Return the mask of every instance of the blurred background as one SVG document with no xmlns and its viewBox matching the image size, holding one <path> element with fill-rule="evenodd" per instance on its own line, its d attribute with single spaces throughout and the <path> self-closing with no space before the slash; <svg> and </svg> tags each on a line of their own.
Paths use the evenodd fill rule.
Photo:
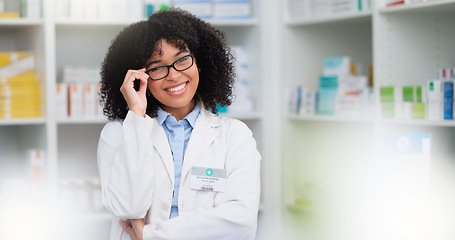
<svg viewBox="0 0 455 240">
<path fill-rule="evenodd" d="M 455 59 L 455 0 L 449 0 L 283 0 L 0 0 L 0 239 L 109 239 L 111 216 L 102 206 L 96 152 L 100 131 L 107 122 L 98 101 L 100 65 L 112 40 L 126 26 L 145 19 L 155 11 L 172 7 L 184 8 L 225 32 L 236 61 L 235 102 L 229 107 L 219 106 L 220 114 L 240 119 L 252 130 L 262 156 L 262 190 L 257 239 L 362 240 L 366 239 L 435 240 L 455 239 L 455 231 L 451 226 L 455 219 L 455 147 L 454 95 Z"/>
</svg>

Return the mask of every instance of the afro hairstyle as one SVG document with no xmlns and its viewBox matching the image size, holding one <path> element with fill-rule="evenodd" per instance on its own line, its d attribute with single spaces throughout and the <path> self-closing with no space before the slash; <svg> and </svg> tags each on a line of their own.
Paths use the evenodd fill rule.
<svg viewBox="0 0 455 240">
<path fill-rule="evenodd" d="M 224 32 L 213 27 L 208 23 L 181 9 L 171 8 L 171 9 L 159 11 L 153 14 L 146 20 L 131 24 L 123 29 L 112 42 L 109 48 L 101 67 L 101 88 L 100 101 L 103 106 L 103 112 L 110 120 L 125 119 L 128 111 L 128 106 L 120 90 L 126 74 L 129 69 L 139 69 L 144 68 L 147 61 L 157 49 L 160 41 L 164 39 L 172 45 L 180 49 L 187 49 L 193 54 L 199 70 L 199 84 L 195 95 L 203 104 L 204 108 L 216 114 L 218 104 L 222 106 L 229 106 L 232 101 L 232 91 L 235 75 L 233 64 L 234 59 L 230 49 L 227 45 Z M 148 92 L 146 114 L 155 118 L 161 103 Z"/>
</svg>

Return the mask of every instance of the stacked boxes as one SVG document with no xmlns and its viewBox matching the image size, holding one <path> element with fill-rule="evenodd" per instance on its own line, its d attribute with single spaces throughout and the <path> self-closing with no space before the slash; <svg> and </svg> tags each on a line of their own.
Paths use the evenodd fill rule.
<svg viewBox="0 0 455 240">
<path fill-rule="evenodd" d="M 21 0 L 21 17 L 26 18 L 31 18 L 35 19 L 40 18 L 41 14 L 41 0 Z"/>
<path fill-rule="evenodd" d="M 251 17 L 251 13 L 250 0 L 174 0 L 173 5 L 174 6 L 188 11 L 202 19 L 247 19 Z"/>
<path fill-rule="evenodd" d="M 334 115 L 335 113 L 336 97 L 337 97 L 338 85 L 337 76 L 321 76 L 319 80 L 319 90 L 317 98 L 317 114 L 322 115 Z"/>
<path fill-rule="evenodd" d="M 245 19 L 250 18 L 251 14 L 250 5 L 250 1 L 248 0 L 214 0 L 213 11 L 213 17 L 216 19 Z"/>
<path fill-rule="evenodd" d="M 0 52 L 0 118 L 23 118 L 38 117 L 42 116 L 41 109 L 41 88 L 38 78 L 35 74 L 35 61 L 34 54 L 30 52 Z"/>
<path fill-rule="evenodd" d="M 243 19 L 251 17 L 250 0 L 59 0 L 55 2 L 55 17 L 62 19 L 142 19 L 149 16 L 157 11 L 173 7 L 180 8 L 190 12 L 198 17 L 202 19 Z M 26 0 L 34 2 L 38 0 Z"/>
<path fill-rule="evenodd" d="M 311 19 L 329 17 L 336 15 L 354 13 L 360 12 L 367 11 L 371 10 L 371 0 L 288 0 L 288 7 L 291 19 L 298 19 L 302 18 L 307 19 Z"/>
<path fill-rule="evenodd" d="M 63 71 L 63 82 L 57 83 L 56 96 L 56 114 L 58 120 L 67 119 L 102 119 L 102 109 L 99 103 L 99 85 L 100 79 L 99 72 L 99 68 L 82 67 L 66 66 Z"/>
<path fill-rule="evenodd" d="M 234 65 L 236 72 L 236 77 L 234 86 L 233 91 L 234 95 L 234 99 L 232 103 L 227 110 L 230 113 L 235 113 L 248 114 L 254 112 L 254 101 L 250 91 L 250 86 L 249 63 L 249 57 L 248 48 L 244 46 L 232 46 L 231 49 L 236 61 L 235 61 Z"/>
<path fill-rule="evenodd" d="M 56 17 L 62 19 L 132 19 L 136 20 L 144 18 L 143 8 L 144 4 L 143 0 L 59 0 L 55 2 L 54 8 Z"/>
<path fill-rule="evenodd" d="M 211 0 L 174 0 L 174 7 L 180 8 L 190 12 L 198 17 L 202 19 L 208 19 L 212 18 L 212 13 Z"/>
<path fill-rule="evenodd" d="M 297 115 L 310 115 L 314 114 L 323 115 L 332 115 L 357 117 L 362 116 L 370 117 L 373 113 L 373 91 L 368 85 L 368 77 L 360 74 L 362 73 L 360 64 L 353 64 L 348 56 L 341 56 L 337 57 L 328 57 L 324 58 L 323 73 L 319 78 L 319 90 L 312 89 L 298 85 L 291 87 L 289 95 L 289 113 Z"/>
<path fill-rule="evenodd" d="M 454 80 L 455 68 L 443 68 L 439 70 L 439 78 L 427 80 L 424 84 L 420 85 L 392 86 L 381 86 L 380 90 L 382 117 L 400 119 L 416 119 L 439 120 L 454 120 Z"/>
<path fill-rule="evenodd" d="M 0 0 L 0 18 L 27 18 L 36 19 L 41 17 L 41 0 L 16 0 L 12 1 L 8 0 Z"/>
</svg>

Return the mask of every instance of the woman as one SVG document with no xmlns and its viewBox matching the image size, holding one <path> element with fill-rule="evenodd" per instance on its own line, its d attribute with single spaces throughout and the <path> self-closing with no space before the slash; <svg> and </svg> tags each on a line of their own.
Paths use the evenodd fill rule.
<svg viewBox="0 0 455 240">
<path fill-rule="evenodd" d="M 256 148 L 256 144 L 251 132 L 246 125 L 239 121 L 217 115 L 217 105 L 227 106 L 231 103 L 234 74 L 232 56 L 225 43 L 224 34 L 214 28 L 207 23 L 182 10 L 172 9 L 155 13 L 146 21 L 138 22 L 124 29 L 114 40 L 103 62 L 101 99 L 104 104 L 104 113 L 111 121 L 102 129 L 98 149 L 98 163 L 102 187 L 103 205 L 115 216 L 112 224 L 111 239 L 251 239 L 255 237 L 260 191 L 260 163 L 261 157 Z"/>
</svg>

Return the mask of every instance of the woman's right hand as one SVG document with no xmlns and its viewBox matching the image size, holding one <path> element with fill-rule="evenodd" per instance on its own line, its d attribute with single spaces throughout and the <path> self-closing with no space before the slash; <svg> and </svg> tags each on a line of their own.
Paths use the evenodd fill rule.
<svg viewBox="0 0 455 240">
<path fill-rule="evenodd" d="M 120 89 L 120 90 L 128 105 L 129 109 L 139 116 L 145 117 L 147 105 L 146 93 L 147 85 L 149 77 L 145 72 L 145 68 L 135 70 L 129 70 L 125 76 L 124 81 Z M 136 79 L 140 80 L 140 86 L 138 92 L 134 88 L 134 82 Z"/>
</svg>

